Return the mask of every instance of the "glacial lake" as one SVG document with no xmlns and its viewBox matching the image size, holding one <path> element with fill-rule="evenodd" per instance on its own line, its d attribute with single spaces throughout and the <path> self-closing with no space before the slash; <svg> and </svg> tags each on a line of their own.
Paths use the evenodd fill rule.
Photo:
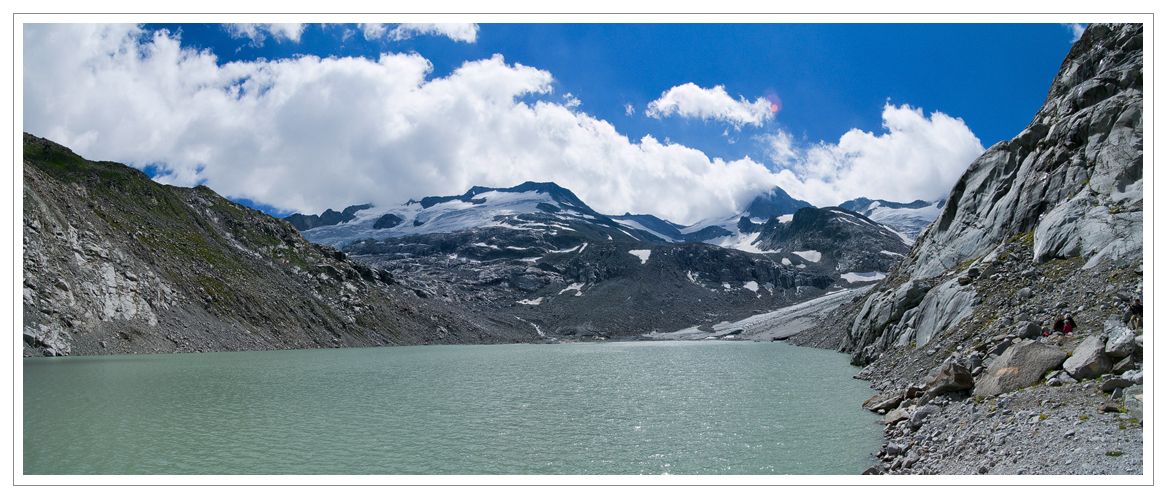
<svg viewBox="0 0 1168 500">
<path fill-rule="evenodd" d="M 565 474 L 858 474 L 872 464 L 883 437 L 875 416 L 859 407 L 872 393 L 843 354 L 776 342 L 656 341 L 536 345 L 431 346 L 24 359 L 23 364 L 23 474 L 58 474 L 472 474 L 560 475 Z"/>
</svg>

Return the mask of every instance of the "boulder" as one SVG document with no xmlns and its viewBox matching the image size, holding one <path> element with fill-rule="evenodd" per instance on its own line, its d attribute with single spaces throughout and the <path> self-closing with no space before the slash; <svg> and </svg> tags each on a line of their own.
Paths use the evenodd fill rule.
<svg viewBox="0 0 1168 500">
<path fill-rule="evenodd" d="M 1133 370 L 1122 374 L 1121 379 L 1131 382 L 1131 385 L 1142 385 L 1143 381 L 1143 377 L 1142 370 Z"/>
<path fill-rule="evenodd" d="M 1135 352 L 1136 348 L 1135 333 L 1125 326 L 1120 325 L 1108 332 L 1108 339 L 1105 346 L 1105 353 L 1109 356 L 1117 358 L 1123 358 L 1130 355 Z"/>
<path fill-rule="evenodd" d="M 1016 334 L 1019 338 L 1026 339 L 1038 338 L 1042 333 L 1042 329 L 1041 326 L 1033 322 L 1028 322 L 1020 325 L 1016 328 Z"/>
<path fill-rule="evenodd" d="M 927 377 L 925 383 L 925 392 L 930 398 L 946 392 L 954 392 L 967 390 L 973 387 L 973 378 L 969 370 L 964 366 L 949 358 L 940 367 Z"/>
<path fill-rule="evenodd" d="M 1124 407 L 1127 412 L 1127 417 L 1133 419 L 1138 420 L 1142 422 L 1143 418 L 1142 412 L 1143 400 L 1143 384 L 1131 386 L 1125 389 L 1123 395 Z"/>
<path fill-rule="evenodd" d="M 910 425 L 915 429 L 919 428 L 923 423 L 927 416 L 941 411 L 940 406 L 930 404 L 918 408 L 912 415 L 910 418 Z"/>
<path fill-rule="evenodd" d="M 1135 385 L 1134 381 L 1111 374 L 1104 374 L 1102 377 L 1102 383 L 1099 389 L 1105 392 L 1111 392 L 1118 388 L 1123 388 Z"/>
<path fill-rule="evenodd" d="M 976 396 L 992 396 L 1032 385 L 1040 381 L 1045 373 L 1059 367 L 1066 358 L 1062 351 L 1031 340 L 1025 340 L 1009 348 L 990 365 L 983 376 L 976 382 L 973 393 Z"/>
<path fill-rule="evenodd" d="M 896 408 L 904 398 L 900 395 L 895 394 L 891 395 L 885 394 L 878 394 L 869 399 L 862 404 L 862 407 L 866 410 L 876 412 L 882 410 L 886 411 Z"/>
<path fill-rule="evenodd" d="M 1083 340 L 1075 350 L 1072 356 L 1065 361 L 1063 367 L 1069 375 L 1077 380 L 1092 379 L 1100 376 L 1110 371 L 1112 367 L 1112 363 L 1105 351 L 1105 345 L 1099 336 L 1090 336 Z"/>
<path fill-rule="evenodd" d="M 1112 369 L 1112 373 L 1117 374 L 1122 374 L 1128 371 L 1136 368 L 1136 363 L 1133 356 L 1129 355 L 1129 356 L 1114 364 Z"/>
<path fill-rule="evenodd" d="M 915 406 L 908 406 L 910 407 L 901 408 L 891 411 L 885 415 L 884 422 L 887 425 L 894 424 L 903 420 L 909 419 L 916 408 Z"/>
</svg>

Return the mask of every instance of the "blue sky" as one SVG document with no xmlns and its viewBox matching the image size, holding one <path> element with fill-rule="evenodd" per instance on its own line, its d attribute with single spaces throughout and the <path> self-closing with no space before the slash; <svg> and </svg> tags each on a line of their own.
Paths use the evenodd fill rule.
<svg viewBox="0 0 1168 500">
<path fill-rule="evenodd" d="M 221 24 L 23 25 L 24 129 L 57 141 L 90 158 L 120 161 L 145 169 L 161 181 L 181 185 L 201 184 L 280 216 L 295 211 L 311 213 L 358 203 L 392 204 L 423 196 L 461 193 L 473 185 L 506 186 L 529 180 L 558 182 L 604 213 L 650 213 L 683 223 L 732 214 L 759 193 L 778 185 L 794 196 L 824 207 L 861 196 L 899 201 L 942 198 L 967 164 L 985 148 L 1019 134 L 1038 110 L 1073 39 L 1074 26 L 1054 24 L 479 24 L 467 25 L 225 25 Z"/>
</svg>

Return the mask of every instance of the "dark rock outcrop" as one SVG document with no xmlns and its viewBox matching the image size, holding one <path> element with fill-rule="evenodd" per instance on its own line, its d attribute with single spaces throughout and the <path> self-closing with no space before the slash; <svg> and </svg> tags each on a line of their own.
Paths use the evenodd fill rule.
<svg viewBox="0 0 1168 500">
<path fill-rule="evenodd" d="M 803 208 L 815 208 L 811 204 L 805 201 L 795 199 L 779 187 L 775 187 L 772 191 L 758 196 L 749 204 L 745 211 L 745 216 L 765 220 L 773 216 L 792 214 Z"/>
</svg>

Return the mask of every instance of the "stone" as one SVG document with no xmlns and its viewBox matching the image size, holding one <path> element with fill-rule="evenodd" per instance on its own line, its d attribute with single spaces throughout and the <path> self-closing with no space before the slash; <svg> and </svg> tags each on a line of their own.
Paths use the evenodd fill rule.
<svg viewBox="0 0 1168 500">
<path fill-rule="evenodd" d="M 1117 388 L 1124 388 L 1135 384 L 1134 381 L 1122 378 L 1113 374 L 1110 373 L 1102 375 L 1102 383 L 1099 389 L 1105 392 L 1111 392 Z"/>
<path fill-rule="evenodd" d="M 1025 287 L 1017 291 L 1018 298 L 1027 299 L 1032 298 L 1033 294 L 1029 287 Z"/>
<path fill-rule="evenodd" d="M 1134 371 L 1129 371 L 1121 375 L 1121 379 L 1131 382 L 1131 385 L 1142 385 L 1143 381 L 1143 377 L 1142 370 L 1132 370 Z"/>
<path fill-rule="evenodd" d="M 1135 333 L 1125 326 L 1120 325 L 1115 328 L 1108 331 L 1108 339 L 1105 346 L 1105 353 L 1109 356 L 1116 358 L 1123 358 L 1134 353 L 1136 349 Z M 1113 323 L 1109 320 L 1108 323 Z"/>
<path fill-rule="evenodd" d="M 896 456 L 903 455 L 908 449 L 910 445 L 892 442 L 886 443 L 885 452 L 885 456 Z"/>
<path fill-rule="evenodd" d="M 964 366 L 951 359 L 945 362 L 928 377 L 925 382 L 925 393 L 931 397 L 948 392 L 955 392 L 967 390 L 973 387 L 973 378 L 969 370 Z"/>
<path fill-rule="evenodd" d="M 1120 408 L 1116 405 L 1112 403 L 1105 403 L 1098 408 L 1098 413 L 1115 413 L 1119 412 Z"/>
<path fill-rule="evenodd" d="M 886 425 L 895 424 L 901 421 L 909 419 L 916 407 L 914 406 L 908 406 L 910 407 L 901 408 L 891 411 L 885 415 L 884 422 Z"/>
<path fill-rule="evenodd" d="M 891 410 L 897 407 L 904 398 L 900 395 L 878 394 L 869 399 L 862 404 L 863 409 L 875 412 Z"/>
<path fill-rule="evenodd" d="M 1042 329 L 1041 326 L 1033 322 L 1028 322 L 1019 326 L 1016 330 L 1016 334 L 1019 338 L 1026 339 L 1038 338 L 1042 333 Z"/>
<path fill-rule="evenodd" d="M 1100 376 L 1110 371 L 1112 367 L 1112 362 L 1105 352 L 1105 345 L 1099 336 L 1092 335 L 1083 340 L 1075 350 L 1072 356 L 1064 361 L 1063 368 L 1071 377 L 1077 380 L 1092 379 Z"/>
<path fill-rule="evenodd" d="M 1117 374 L 1122 374 L 1128 371 L 1136 368 L 1136 363 L 1133 356 L 1130 355 L 1113 365 L 1112 373 Z"/>
<path fill-rule="evenodd" d="M 903 463 L 903 467 L 910 468 L 920 460 L 919 454 L 915 451 L 910 451 L 906 456 Z"/>
<path fill-rule="evenodd" d="M 941 408 L 936 405 L 930 404 L 918 408 L 912 415 L 910 418 L 910 425 L 914 428 L 919 428 L 923 423 L 926 418 L 930 415 L 941 411 Z"/>
<path fill-rule="evenodd" d="M 1065 353 L 1032 340 L 1025 340 L 1009 348 L 990 365 L 983 376 L 976 381 L 973 394 L 984 397 L 996 395 L 1038 383 L 1046 372 L 1058 368 L 1065 359 Z"/>
<path fill-rule="evenodd" d="M 1142 412 L 1143 400 L 1143 384 L 1132 386 L 1124 389 L 1123 398 L 1123 405 L 1127 412 L 1127 417 L 1133 419 L 1137 420 L 1142 422 L 1143 418 Z"/>
</svg>

